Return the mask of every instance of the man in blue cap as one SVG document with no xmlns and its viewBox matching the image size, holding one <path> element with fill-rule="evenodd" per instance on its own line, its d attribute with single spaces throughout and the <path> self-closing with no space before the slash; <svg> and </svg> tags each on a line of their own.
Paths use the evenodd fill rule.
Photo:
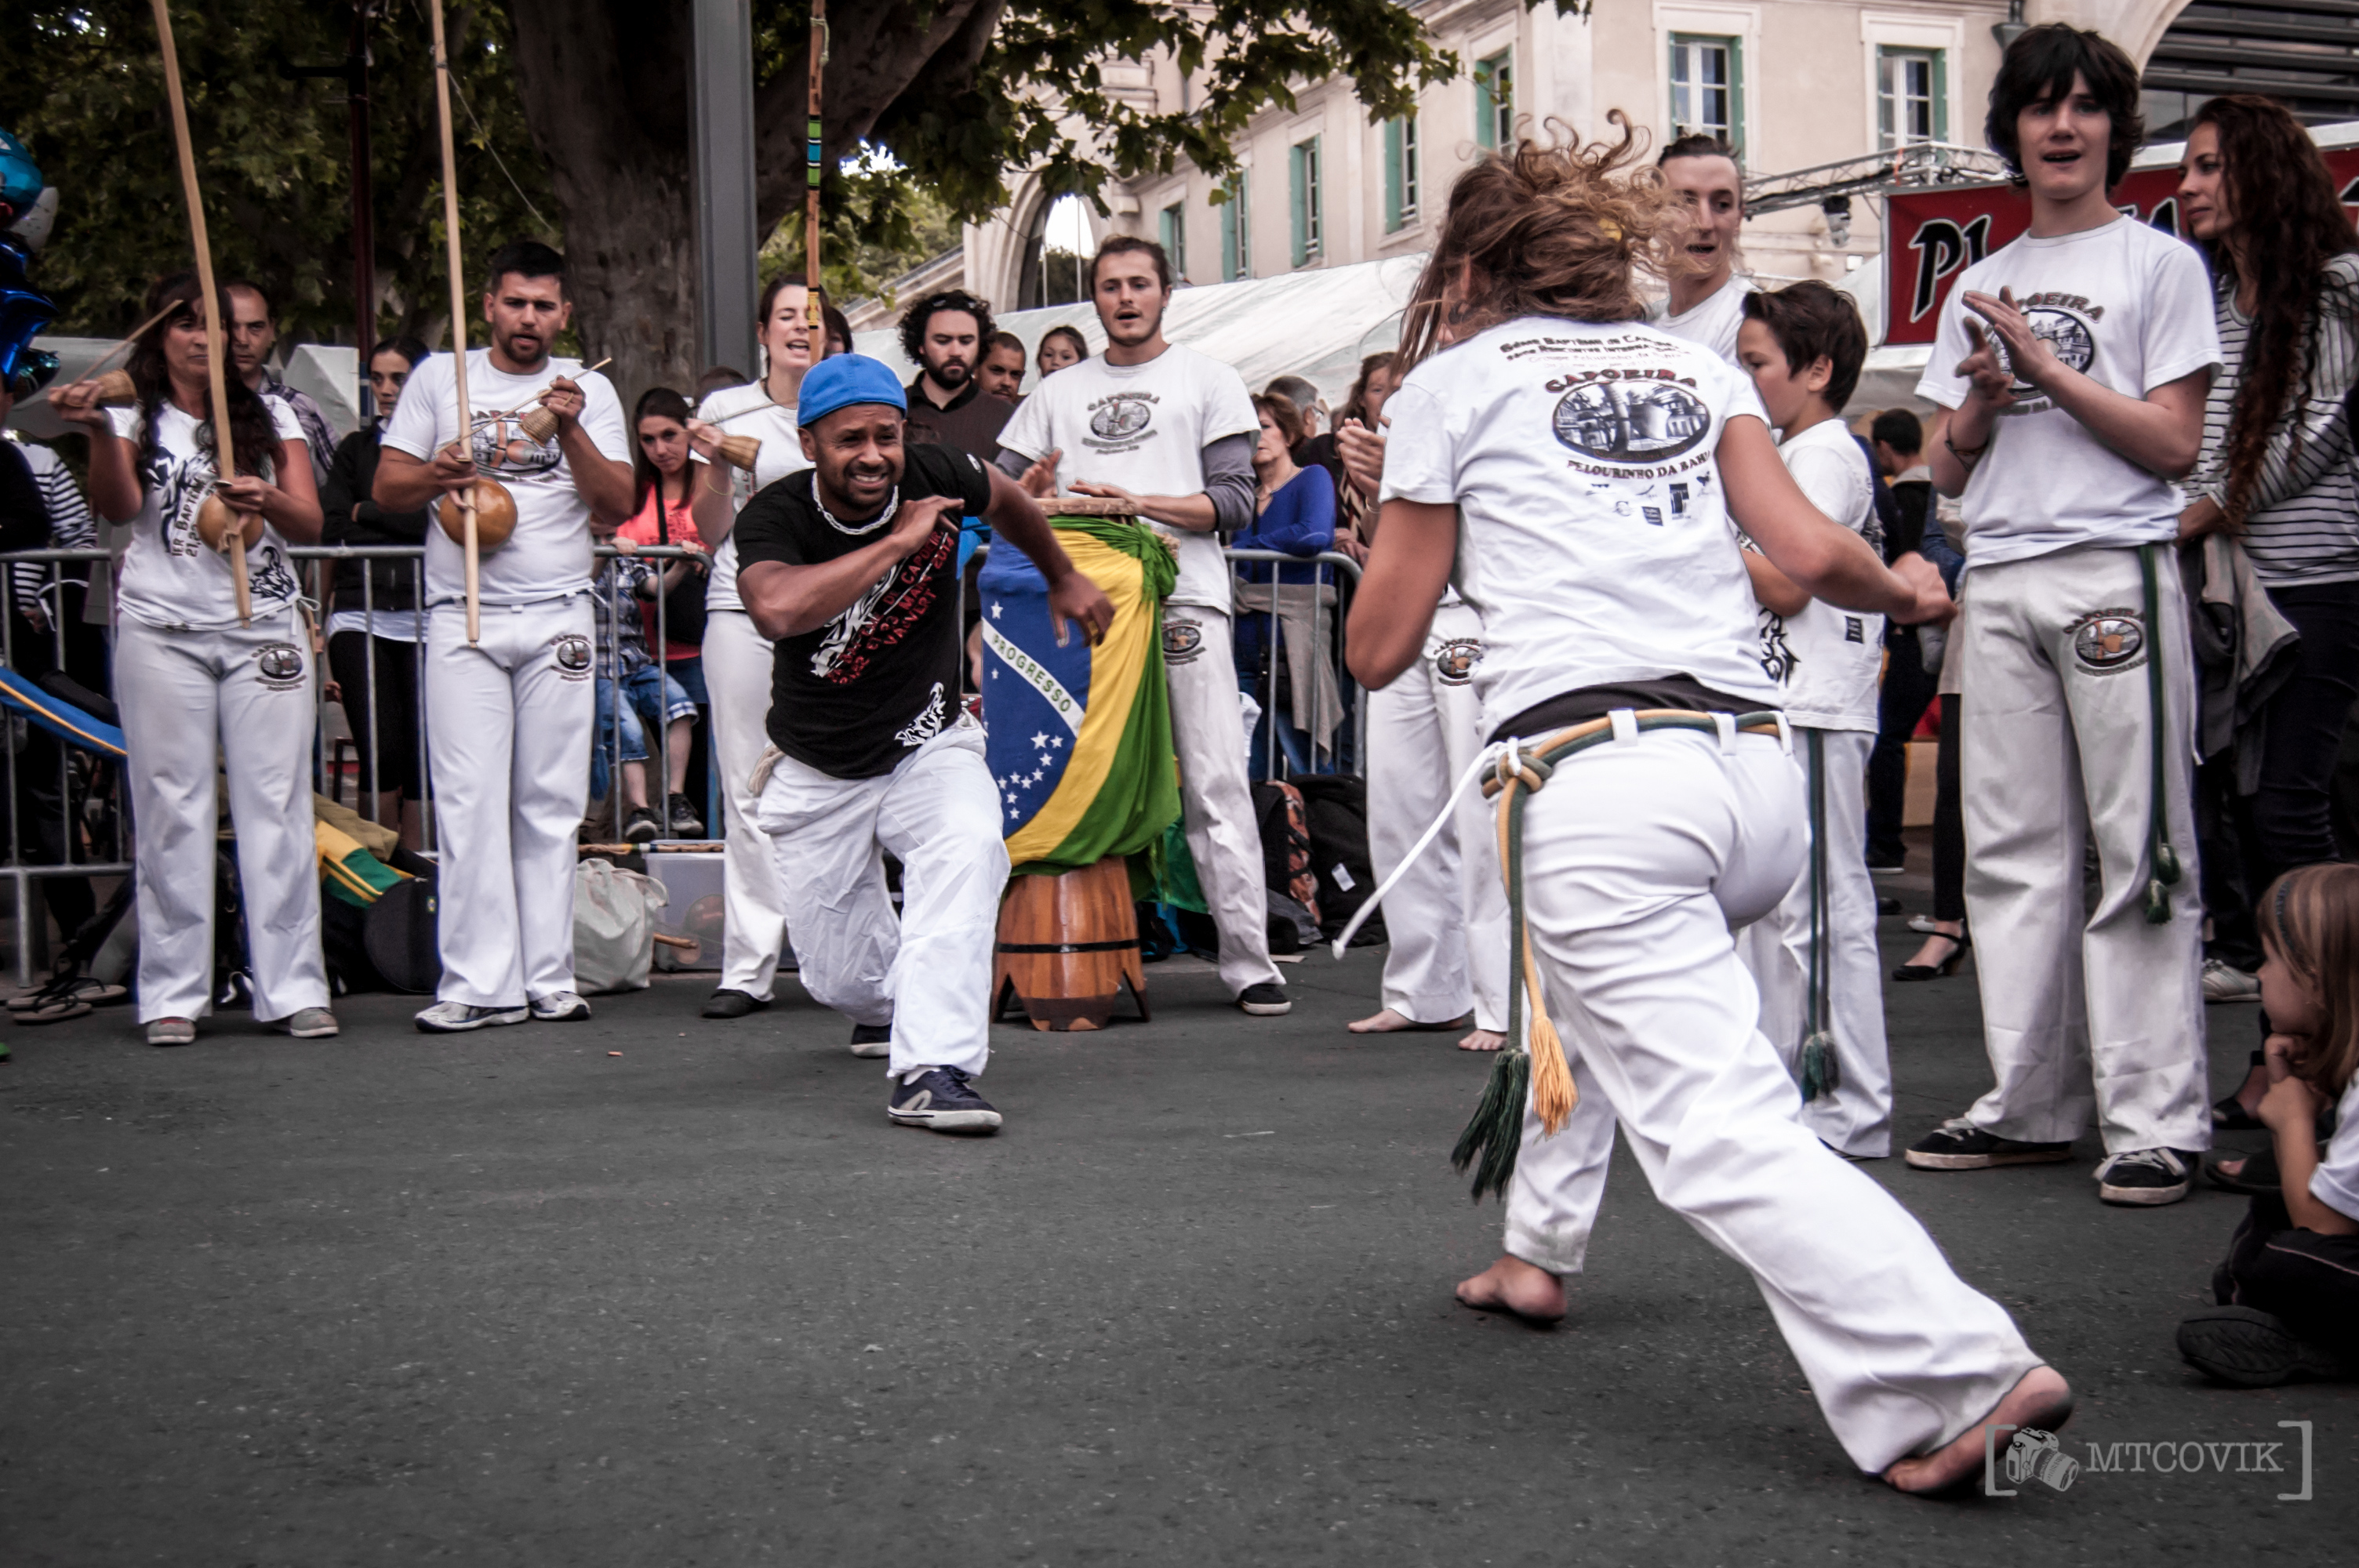
<svg viewBox="0 0 2359 1568">
<path fill-rule="evenodd" d="M 855 1054 L 890 1054 L 888 1114 L 895 1123 L 963 1133 L 995 1130 L 1002 1117 L 972 1086 L 987 1061 L 991 965 L 999 902 L 1010 869 L 980 727 L 958 708 L 957 543 L 962 515 L 981 515 L 1044 572 L 1057 626 L 1078 622 L 1094 643 L 1112 623 L 1111 602 L 1066 557 L 1038 504 L 1011 479 L 953 448 L 905 443 L 905 390 L 880 361 L 840 354 L 806 373 L 797 406 L 802 448 L 814 467 L 766 488 L 738 514 L 739 593 L 757 630 L 776 643 L 768 749 L 754 782 L 760 827 L 777 845 L 789 934 L 807 990 L 853 1019 Z M 902 862 L 903 907 L 897 924 L 882 869 L 886 851 Z"/>
</svg>

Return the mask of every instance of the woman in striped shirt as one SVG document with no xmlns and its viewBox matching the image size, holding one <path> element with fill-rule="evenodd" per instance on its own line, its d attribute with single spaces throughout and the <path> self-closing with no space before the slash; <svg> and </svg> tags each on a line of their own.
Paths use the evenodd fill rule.
<svg viewBox="0 0 2359 1568">
<path fill-rule="evenodd" d="M 2259 784 L 2236 824 L 2246 888 L 2257 892 L 2286 871 L 2338 859 L 2330 823 L 2329 791 L 2342 735 L 2359 693 L 2359 487 L 2354 487 L 2350 402 L 2359 362 L 2359 241 L 2316 144 L 2286 109 L 2271 99 L 2234 94 L 2211 100 L 2198 112 L 2182 159 L 2179 201 L 2182 222 L 2212 263 L 2223 364 L 2208 393 L 2202 453 L 2189 483 L 2196 498 L 2180 517 L 2181 541 L 2223 529 L 2238 537 L 2272 603 L 2300 634 L 2296 668 L 2265 709 Z M 2215 908 L 2216 956 L 2246 970 L 2258 968 L 2249 908 Z M 2223 1128 L 2248 1128 L 2265 1083 L 2251 1082 L 2214 1111 Z"/>
</svg>

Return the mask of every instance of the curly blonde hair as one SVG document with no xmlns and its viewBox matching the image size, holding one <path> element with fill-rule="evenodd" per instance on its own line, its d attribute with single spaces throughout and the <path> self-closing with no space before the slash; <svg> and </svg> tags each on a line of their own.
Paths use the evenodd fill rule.
<svg viewBox="0 0 2359 1568">
<path fill-rule="evenodd" d="M 1663 279 L 1695 267 L 1676 242 L 1689 225 L 1684 203 L 1655 168 L 1643 166 L 1642 134 L 1616 109 L 1607 120 L 1621 129 L 1620 140 L 1584 143 L 1560 121 L 1547 123 L 1558 138 L 1545 143 L 1527 137 L 1484 157 L 1453 181 L 1440 233 L 1405 312 L 1400 367 L 1404 372 L 1443 346 L 1444 330 L 1458 338 L 1527 315 L 1600 322 L 1638 319 L 1646 313 L 1635 279 L 1642 273 Z"/>
</svg>

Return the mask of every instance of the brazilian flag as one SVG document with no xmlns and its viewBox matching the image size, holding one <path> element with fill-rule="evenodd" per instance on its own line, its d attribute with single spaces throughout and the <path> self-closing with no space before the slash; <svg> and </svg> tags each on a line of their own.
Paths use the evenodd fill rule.
<svg viewBox="0 0 2359 1568">
<path fill-rule="evenodd" d="M 1150 852 L 1181 812 L 1160 635 L 1162 602 L 1177 583 L 1172 546 L 1151 528 L 1129 521 L 1093 517 L 1052 518 L 1067 556 L 1112 600 L 1116 614 L 1105 639 L 1093 649 L 1077 627 L 1060 648 L 1050 625 L 1046 580 L 1028 558 L 1011 547 L 994 551 L 977 579 L 985 666 L 983 690 L 988 762 L 999 789 L 1004 837 L 1017 872 L 1055 874 L 1090 865 L 1109 855 Z"/>
<path fill-rule="evenodd" d="M 315 821 L 315 843 L 326 893 L 363 909 L 375 903 L 386 891 L 406 878 L 406 874 L 385 864 L 349 834 L 325 821 Z"/>
</svg>

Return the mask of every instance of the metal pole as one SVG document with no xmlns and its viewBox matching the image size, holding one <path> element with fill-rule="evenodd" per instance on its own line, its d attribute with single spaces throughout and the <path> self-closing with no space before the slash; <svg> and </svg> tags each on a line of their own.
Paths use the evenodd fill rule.
<svg viewBox="0 0 2359 1568">
<path fill-rule="evenodd" d="M 352 169 L 352 210 L 357 389 L 356 406 L 364 425 L 375 417 L 368 365 L 376 332 L 374 262 L 372 153 L 369 118 L 368 30 L 375 0 L 354 0 L 347 67 L 347 80 Z"/>
<path fill-rule="evenodd" d="M 694 112 L 701 348 L 704 364 L 753 365 L 756 342 L 755 317 L 758 290 L 756 258 L 760 244 L 755 195 L 755 121 L 749 0 L 692 0 L 691 98 Z"/>
</svg>

